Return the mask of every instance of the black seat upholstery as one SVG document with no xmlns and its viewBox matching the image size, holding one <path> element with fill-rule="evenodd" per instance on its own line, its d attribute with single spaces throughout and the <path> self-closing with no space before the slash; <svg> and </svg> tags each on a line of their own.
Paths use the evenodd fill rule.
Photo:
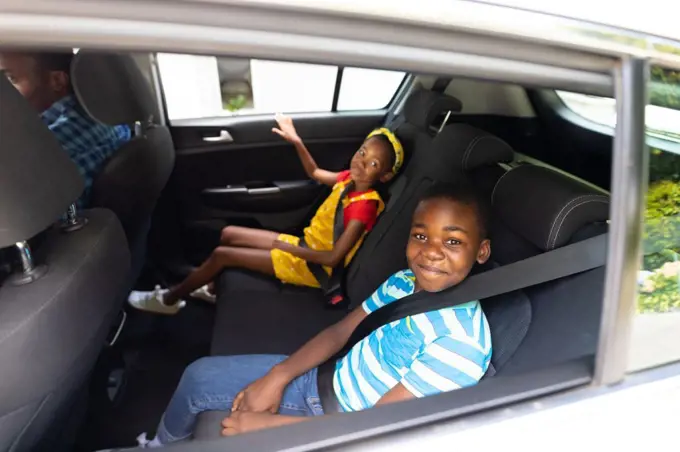
<svg viewBox="0 0 680 452">
<path fill-rule="evenodd" d="M 82 229 L 68 233 L 50 227 L 80 195 L 84 185 L 76 167 L 25 100 L 4 77 L 0 77 L 0 194 L 0 215 L 4 224 L 0 229 L 0 248 L 23 242 L 42 232 L 40 243 L 34 254 L 38 262 L 47 266 L 44 275 L 25 285 L 13 285 L 11 279 L 5 279 L 0 287 L 0 451 L 39 451 L 66 450 L 62 442 L 65 422 L 74 418 L 73 407 L 100 352 L 126 286 L 130 258 L 121 224 L 112 212 L 100 209 L 83 212 L 88 222 Z"/>
<path fill-rule="evenodd" d="M 490 325 L 494 349 L 492 362 L 498 373 L 517 373 L 594 354 L 598 335 L 604 279 L 604 266 L 577 275 L 481 301 Z M 492 258 L 496 264 L 505 265 L 605 232 L 609 211 L 609 200 L 607 195 L 566 176 L 546 168 L 530 165 L 521 165 L 505 173 L 498 181 L 492 195 L 494 218 L 492 230 Z"/>
<path fill-rule="evenodd" d="M 404 249 L 408 236 L 412 212 L 423 192 L 434 183 L 456 180 L 473 169 L 512 159 L 512 149 L 503 141 L 477 129 L 464 125 L 452 125 L 444 128 L 431 142 L 423 131 L 418 139 L 421 144 L 414 149 L 411 162 L 398 178 L 404 181 L 391 187 L 392 195 L 388 205 L 350 265 L 345 286 L 353 308 L 369 296 L 388 276 L 406 266 Z M 340 319 L 346 312 L 326 310 L 323 295 L 319 290 L 280 285 L 269 278 L 250 276 L 244 279 L 243 272 L 226 271 L 219 282 L 218 310 L 212 345 L 212 353 L 222 355 L 253 353 L 291 353 L 322 329 Z"/>
<path fill-rule="evenodd" d="M 123 225 L 132 255 L 132 268 L 131 283 L 135 280 L 142 267 L 151 216 L 157 201 L 171 174 L 174 164 L 174 146 L 168 129 L 157 124 L 159 115 L 152 89 L 131 56 L 122 54 L 104 53 L 81 50 L 74 58 L 72 69 L 73 86 L 79 102 L 89 115 L 101 122 L 112 125 L 129 124 L 134 133 L 133 139 L 122 146 L 112 157 L 95 180 L 92 189 L 92 206 L 110 209 L 117 215 Z"/>
</svg>

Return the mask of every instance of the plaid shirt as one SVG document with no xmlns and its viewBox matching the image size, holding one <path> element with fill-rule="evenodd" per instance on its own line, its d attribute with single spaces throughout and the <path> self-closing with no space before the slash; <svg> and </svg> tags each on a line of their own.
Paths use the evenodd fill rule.
<svg viewBox="0 0 680 452">
<path fill-rule="evenodd" d="M 94 179 L 114 152 L 131 138 L 131 129 L 126 125 L 110 126 L 102 124 L 91 118 L 83 111 L 73 96 L 69 95 L 56 102 L 41 114 L 42 120 L 56 136 L 61 145 L 78 168 L 85 181 L 85 188 L 77 202 L 79 207 L 88 207 L 91 188 Z"/>
</svg>

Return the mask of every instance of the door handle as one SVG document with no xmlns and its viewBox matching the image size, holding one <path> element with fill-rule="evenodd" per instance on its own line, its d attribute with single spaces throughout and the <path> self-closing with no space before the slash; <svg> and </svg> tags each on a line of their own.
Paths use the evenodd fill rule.
<svg viewBox="0 0 680 452">
<path fill-rule="evenodd" d="M 228 131 L 223 129 L 218 136 L 204 136 L 203 139 L 204 142 L 217 143 L 229 143 L 234 141 L 233 137 Z"/>
<path fill-rule="evenodd" d="M 247 192 L 250 195 L 258 195 L 271 194 L 280 193 L 281 191 L 279 187 L 263 187 L 259 188 L 248 189 Z"/>
</svg>

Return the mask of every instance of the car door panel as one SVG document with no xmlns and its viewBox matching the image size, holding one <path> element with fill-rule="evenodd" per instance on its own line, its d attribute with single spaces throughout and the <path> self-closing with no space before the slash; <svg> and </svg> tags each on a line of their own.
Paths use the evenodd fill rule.
<svg viewBox="0 0 680 452">
<path fill-rule="evenodd" d="M 212 208 L 252 213 L 264 212 L 269 213 L 280 213 L 300 208 L 311 204 L 319 194 L 319 187 L 316 182 L 309 180 L 300 180 L 296 181 L 277 181 L 269 183 L 257 181 L 236 185 L 229 185 L 225 187 L 207 188 L 202 191 L 202 199 L 204 204 Z"/>
</svg>

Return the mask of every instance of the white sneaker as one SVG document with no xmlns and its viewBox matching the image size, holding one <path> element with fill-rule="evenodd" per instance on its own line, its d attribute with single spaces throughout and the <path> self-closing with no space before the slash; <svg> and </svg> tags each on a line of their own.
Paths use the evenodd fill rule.
<svg viewBox="0 0 680 452">
<path fill-rule="evenodd" d="M 138 446 L 136 447 L 117 448 L 111 449 L 100 450 L 96 452 L 124 452 L 136 450 L 146 448 L 153 448 L 160 447 L 160 444 L 156 445 L 152 441 L 148 439 L 146 432 L 144 432 L 137 437 Z"/>
<path fill-rule="evenodd" d="M 128 298 L 128 303 L 133 307 L 139 310 L 158 314 L 169 315 L 176 315 L 180 310 L 186 306 L 186 302 L 181 300 L 172 305 L 167 305 L 162 302 L 164 294 L 168 292 L 168 289 L 162 289 L 157 285 L 153 291 L 132 291 Z"/>
<path fill-rule="evenodd" d="M 216 304 L 216 295 L 212 294 L 209 290 L 209 285 L 205 285 L 193 291 L 190 295 L 190 297 L 202 300 L 212 304 Z"/>
</svg>

